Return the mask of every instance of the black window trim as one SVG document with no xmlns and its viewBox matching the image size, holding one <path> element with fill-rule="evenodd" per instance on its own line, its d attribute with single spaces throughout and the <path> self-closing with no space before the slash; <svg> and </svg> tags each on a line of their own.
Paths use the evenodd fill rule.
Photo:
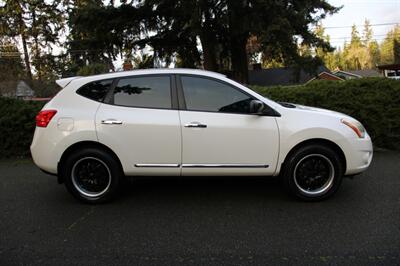
<svg viewBox="0 0 400 266">
<path fill-rule="evenodd" d="M 118 77 L 114 78 L 114 81 L 109 92 L 106 96 L 104 101 L 102 102 L 105 104 L 121 107 L 133 108 L 148 109 L 171 110 L 178 110 L 178 101 L 175 78 L 173 74 L 165 73 L 157 73 L 153 74 L 147 74 L 133 75 Z M 118 105 L 114 104 L 114 96 L 113 98 L 115 88 L 120 80 L 124 79 L 137 78 L 150 77 L 148 76 L 155 77 L 159 76 L 164 77 L 169 77 L 170 81 L 171 99 L 170 97 L 171 103 L 171 108 L 154 107 L 136 106 Z"/>
<path fill-rule="evenodd" d="M 280 117 L 281 115 L 274 109 L 265 103 L 264 103 L 270 110 L 270 112 L 261 115 L 259 114 L 243 113 L 223 112 L 213 111 L 195 110 L 191 110 L 187 109 L 184 93 L 183 88 L 182 81 L 181 77 L 194 77 L 212 80 L 226 85 L 248 96 L 253 100 L 260 100 L 255 97 L 247 92 L 227 82 L 213 77 L 201 75 L 193 74 L 176 74 L 177 78 L 176 85 L 178 97 L 179 110 L 182 111 L 198 112 L 217 113 L 223 114 L 242 115 L 263 116 Z"/>
</svg>

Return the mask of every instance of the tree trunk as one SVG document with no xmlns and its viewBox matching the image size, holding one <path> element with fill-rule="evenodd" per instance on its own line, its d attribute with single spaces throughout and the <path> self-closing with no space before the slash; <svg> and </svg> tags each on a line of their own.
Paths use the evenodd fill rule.
<svg viewBox="0 0 400 266">
<path fill-rule="evenodd" d="M 42 70 L 41 66 L 42 64 L 40 56 L 40 50 L 38 41 L 38 37 L 36 36 L 34 37 L 35 47 L 35 52 L 34 56 L 35 58 L 36 64 L 34 64 L 34 66 L 36 69 L 38 80 L 41 81 L 42 79 Z"/>
<path fill-rule="evenodd" d="M 115 67 L 113 63 L 113 56 L 111 52 L 109 52 L 107 53 L 108 57 L 107 55 L 107 60 L 109 67 L 113 73 L 114 71 L 115 73 Z"/>
<path fill-rule="evenodd" d="M 30 62 L 27 45 L 26 38 L 24 34 L 22 32 L 21 36 L 23 47 L 24 56 L 24 60 L 26 68 L 26 72 L 27 76 L 29 82 L 32 83 L 32 74 L 31 69 Z"/>
<path fill-rule="evenodd" d="M 24 55 L 24 60 L 26 68 L 26 72 L 28 80 L 28 84 L 29 82 L 31 86 L 32 84 L 32 75 L 30 61 L 27 45 L 27 43 L 25 33 L 26 26 L 25 25 L 25 21 L 24 23 L 22 12 L 21 12 L 18 17 L 19 31 L 21 37 Z M 17 3 L 19 8 L 22 10 L 22 7 L 18 1 Z"/>
<path fill-rule="evenodd" d="M 203 53 L 203 65 L 204 69 L 212 71 L 218 71 L 217 57 L 216 48 L 217 42 L 214 31 L 212 25 L 212 20 L 210 12 L 211 5 L 210 5 L 209 1 L 200 1 L 200 18 L 204 20 L 203 25 L 200 30 L 200 39 L 202 47 Z"/>
<path fill-rule="evenodd" d="M 244 9 L 248 8 L 248 1 L 243 0 L 241 1 L 228 1 L 228 14 L 230 54 L 232 67 L 232 78 L 239 82 L 247 84 L 248 82 L 248 60 L 246 46 L 249 35 L 249 24 L 247 20 L 244 15 L 245 15 Z"/>
<path fill-rule="evenodd" d="M 203 65 L 205 70 L 216 71 L 218 71 L 218 67 L 216 57 L 216 53 L 215 48 L 216 42 L 212 41 L 212 37 L 210 38 L 207 33 L 203 33 L 200 37 L 203 53 Z"/>
<path fill-rule="evenodd" d="M 232 78 L 241 83 L 247 84 L 248 82 L 248 60 L 246 46 L 247 42 L 247 38 L 243 36 L 244 37 L 237 37 L 237 36 L 233 38 L 231 37 L 230 45 L 231 51 L 232 73 Z"/>
</svg>

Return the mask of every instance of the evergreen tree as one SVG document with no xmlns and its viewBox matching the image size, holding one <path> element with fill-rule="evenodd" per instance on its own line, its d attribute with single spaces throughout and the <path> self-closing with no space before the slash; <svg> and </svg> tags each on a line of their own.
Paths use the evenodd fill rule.
<svg viewBox="0 0 400 266">
<path fill-rule="evenodd" d="M 248 53 L 246 47 L 251 36 L 256 36 L 260 43 L 260 51 L 268 55 L 272 58 L 281 58 L 285 65 L 298 65 L 314 67 L 321 62 L 318 58 L 299 56 L 298 51 L 298 39 L 292 36 L 301 37 L 303 44 L 331 50 L 330 44 L 319 38 L 309 29 L 309 25 L 314 25 L 328 14 L 336 13 L 338 9 L 330 5 L 324 0 L 298 0 L 278 1 L 256 0 L 179 0 L 175 1 L 159 0 L 145 0 L 141 1 L 122 1 L 122 5 L 115 7 L 98 4 L 88 12 L 83 9 L 71 14 L 72 41 L 76 42 L 84 37 L 88 44 L 93 40 L 98 40 L 90 46 L 102 51 L 106 50 L 112 52 L 112 46 L 127 49 L 134 47 L 142 48 L 149 46 L 153 49 L 156 57 L 163 58 L 167 63 L 173 56 L 178 56 L 180 64 L 193 67 L 199 65 L 201 58 L 204 69 L 219 71 L 230 70 L 235 79 L 246 83 L 248 78 Z M 87 56 L 81 60 L 94 61 Z M 102 22 L 100 18 L 107 21 L 106 25 Z M 198 40 L 202 49 L 198 49 Z"/>
<path fill-rule="evenodd" d="M 400 25 L 396 25 L 393 29 L 387 33 L 386 37 L 382 43 L 380 48 L 381 52 L 381 59 L 380 63 L 383 64 L 393 64 L 395 63 L 399 64 L 400 62 Z"/>
<path fill-rule="evenodd" d="M 373 31 L 369 20 L 367 18 L 364 23 L 363 36 L 363 45 L 367 47 L 368 47 L 372 40 L 373 35 Z"/>
<path fill-rule="evenodd" d="M 32 61 L 39 79 L 42 77 L 42 49 L 46 49 L 47 54 L 52 50 L 50 44 L 56 44 L 60 31 L 63 26 L 62 6 L 65 0 L 54 0 L 50 1 L 34 0 L 4 0 L 3 4 L 0 8 L 0 35 L 13 38 L 17 37 L 20 39 L 23 50 L 27 77 L 30 81 L 32 80 L 31 59 L 31 52 L 33 60 Z"/>
<path fill-rule="evenodd" d="M 351 40 L 349 44 L 345 45 L 343 54 L 345 62 L 345 69 L 352 70 L 367 69 L 371 67 L 371 58 L 368 49 L 364 46 L 358 31 L 354 24 L 351 31 Z"/>
<path fill-rule="evenodd" d="M 337 68 L 337 64 L 335 58 L 334 52 L 330 50 L 325 49 L 322 47 L 316 47 L 315 50 L 315 55 L 322 60 L 327 68 L 332 70 Z M 315 30 L 315 33 L 318 38 L 322 39 L 328 43 L 330 43 L 330 36 L 325 34 L 325 30 L 322 24 L 318 24 Z"/>
</svg>

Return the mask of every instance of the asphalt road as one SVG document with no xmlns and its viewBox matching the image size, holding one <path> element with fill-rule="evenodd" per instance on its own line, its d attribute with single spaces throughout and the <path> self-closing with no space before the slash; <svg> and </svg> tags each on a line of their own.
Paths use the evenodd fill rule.
<svg viewBox="0 0 400 266">
<path fill-rule="evenodd" d="M 79 203 L 70 196 L 62 185 L 58 185 L 55 178 L 42 173 L 28 160 L 0 162 L 0 265 L 70 265 L 74 264 L 89 265 L 252 265 L 335 264 L 362 265 L 400 265 L 400 153 L 388 152 L 377 152 L 369 171 L 352 180 L 345 179 L 338 193 L 329 200 L 317 203 L 299 202 L 287 196 L 277 181 L 271 178 L 177 179 L 151 178 L 137 181 L 125 187 L 120 198 L 109 204 L 92 206 Z"/>
</svg>

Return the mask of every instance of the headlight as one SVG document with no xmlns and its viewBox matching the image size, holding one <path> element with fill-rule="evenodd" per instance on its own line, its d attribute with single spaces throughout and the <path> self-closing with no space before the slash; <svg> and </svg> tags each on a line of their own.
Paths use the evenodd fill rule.
<svg viewBox="0 0 400 266">
<path fill-rule="evenodd" d="M 345 119 L 341 119 L 341 122 L 352 129 L 357 135 L 360 138 L 364 138 L 366 133 L 366 131 L 362 124 L 358 122 L 349 122 L 349 121 Z"/>
</svg>

